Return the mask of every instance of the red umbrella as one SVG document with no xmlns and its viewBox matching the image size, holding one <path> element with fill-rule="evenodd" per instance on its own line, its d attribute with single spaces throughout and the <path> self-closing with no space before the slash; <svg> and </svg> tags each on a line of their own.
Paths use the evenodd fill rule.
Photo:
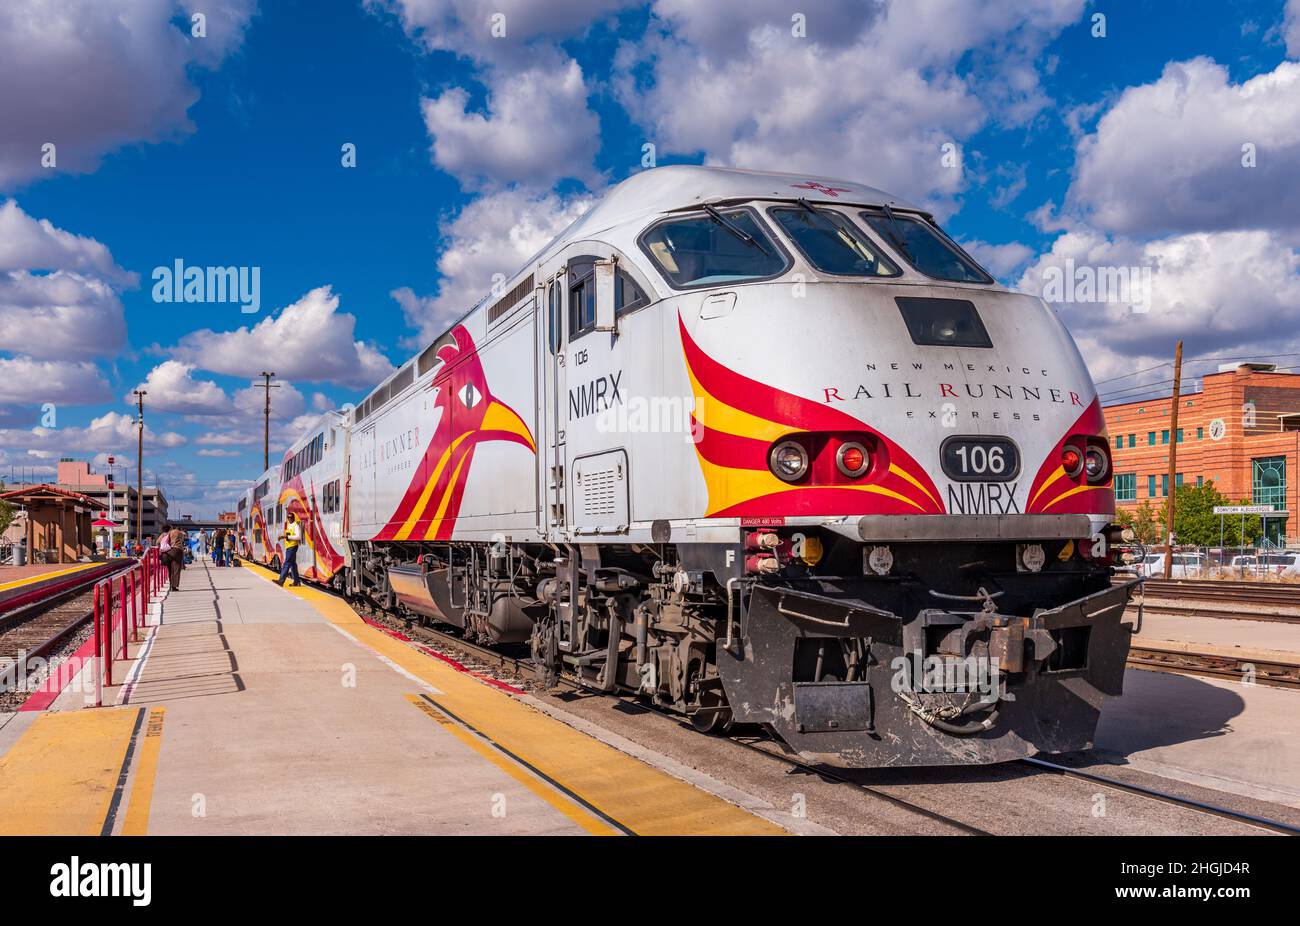
<svg viewBox="0 0 1300 926">
<path fill-rule="evenodd" d="M 116 522 L 104 518 L 100 518 L 92 522 L 92 527 L 98 528 L 102 527 L 115 528 L 119 526 Z"/>
</svg>

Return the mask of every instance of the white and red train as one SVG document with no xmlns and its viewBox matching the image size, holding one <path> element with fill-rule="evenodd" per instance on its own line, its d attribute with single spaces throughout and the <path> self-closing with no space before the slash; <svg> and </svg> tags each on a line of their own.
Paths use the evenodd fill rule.
<svg viewBox="0 0 1300 926">
<path fill-rule="evenodd" d="M 243 555 L 274 566 L 280 560 L 285 512 L 294 510 L 308 527 L 299 563 L 305 578 L 494 643 L 530 642 L 535 660 L 599 690 L 635 690 L 713 730 L 735 721 L 764 724 L 807 759 L 857 766 L 985 763 L 1090 746 L 1104 696 L 1120 693 L 1130 634 L 1121 621 L 1131 588 L 1113 584 L 1108 544 L 1114 510 L 1108 444 L 1097 392 L 1068 332 L 1040 299 L 1000 287 L 920 209 L 852 181 L 677 165 L 644 172 L 624 182 L 354 408 L 325 414 L 238 503 Z"/>
</svg>

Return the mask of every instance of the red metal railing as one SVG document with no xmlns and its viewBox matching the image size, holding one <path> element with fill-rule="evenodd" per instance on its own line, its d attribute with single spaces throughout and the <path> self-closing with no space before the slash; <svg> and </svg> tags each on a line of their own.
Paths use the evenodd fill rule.
<svg viewBox="0 0 1300 926">
<path fill-rule="evenodd" d="M 156 548 L 149 548 L 133 567 L 115 577 L 105 579 L 94 585 L 93 610 L 95 653 L 100 665 L 96 672 L 96 706 L 102 705 L 102 687 L 113 685 L 113 663 L 128 656 L 128 634 L 131 642 L 139 642 L 141 628 L 145 626 L 149 604 L 156 600 L 167 581 L 167 571 Z"/>
</svg>

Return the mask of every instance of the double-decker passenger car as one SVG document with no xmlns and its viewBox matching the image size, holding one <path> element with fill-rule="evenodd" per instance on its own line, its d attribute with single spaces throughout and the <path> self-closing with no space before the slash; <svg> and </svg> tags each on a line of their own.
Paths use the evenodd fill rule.
<svg viewBox="0 0 1300 926">
<path fill-rule="evenodd" d="M 1114 507 L 1108 445 L 1098 396 L 1068 332 L 1041 299 L 1001 287 L 919 208 L 853 181 L 700 167 L 666 167 L 629 178 L 336 423 L 345 447 L 332 479 L 342 480 L 340 538 L 320 529 L 338 555 L 315 575 L 353 595 L 499 643 L 530 641 L 535 660 L 598 690 L 635 690 L 713 730 L 737 721 L 764 724 L 809 759 L 860 766 L 991 762 L 1089 745 L 1105 694 L 1119 694 L 1129 635 L 1121 620 L 1130 587 L 1112 585 L 1108 539 Z M 245 501 L 254 533 L 267 493 L 286 498 L 286 476 L 266 473 Z M 279 514 L 258 558 L 272 558 Z"/>
</svg>

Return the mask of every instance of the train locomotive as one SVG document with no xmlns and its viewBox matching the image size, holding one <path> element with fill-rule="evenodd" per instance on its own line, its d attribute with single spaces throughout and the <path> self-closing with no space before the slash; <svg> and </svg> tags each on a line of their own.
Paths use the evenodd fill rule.
<svg viewBox="0 0 1300 926">
<path fill-rule="evenodd" d="M 857 767 L 990 763 L 1090 747 L 1105 696 L 1120 694 L 1131 629 L 1121 621 L 1133 586 L 1114 582 L 1111 459 L 1099 398 L 1070 335 L 1041 299 L 1001 287 L 920 208 L 850 180 L 675 165 L 628 178 L 356 406 L 324 414 L 238 502 L 240 545 L 248 559 L 278 565 L 287 511 L 307 524 L 300 566 L 306 578 L 414 619 L 452 625 L 474 640 L 528 646 L 537 665 L 599 691 L 634 692 L 683 714 L 702 732 L 760 723 L 808 761 Z"/>
</svg>

